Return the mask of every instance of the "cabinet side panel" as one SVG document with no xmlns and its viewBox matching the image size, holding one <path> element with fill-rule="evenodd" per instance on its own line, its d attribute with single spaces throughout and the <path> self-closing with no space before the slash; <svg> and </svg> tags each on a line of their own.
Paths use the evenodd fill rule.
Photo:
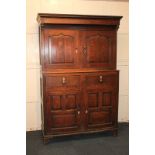
<svg viewBox="0 0 155 155">
<path fill-rule="evenodd" d="M 40 61 L 41 69 L 42 69 L 44 65 L 43 61 L 44 63 L 44 31 L 42 27 L 40 25 L 39 27 L 39 49 L 40 57 Z"/>
</svg>

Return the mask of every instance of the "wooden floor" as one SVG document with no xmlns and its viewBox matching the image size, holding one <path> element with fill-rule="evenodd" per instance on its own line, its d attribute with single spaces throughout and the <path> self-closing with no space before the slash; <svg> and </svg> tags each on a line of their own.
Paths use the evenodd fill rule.
<svg viewBox="0 0 155 155">
<path fill-rule="evenodd" d="M 100 133 L 88 135 L 83 135 L 64 137 L 58 137 L 51 140 L 48 144 L 44 145 L 42 139 L 42 135 L 41 131 L 37 131 L 29 132 L 26 133 L 26 144 L 27 142 L 26 151 L 27 151 L 26 155 L 128 155 L 129 153 L 129 124 L 127 123 L 120 123 L 119 125 L 118 136 L 114 138 L 110 132 L 104 133 Z"/>
</svg>

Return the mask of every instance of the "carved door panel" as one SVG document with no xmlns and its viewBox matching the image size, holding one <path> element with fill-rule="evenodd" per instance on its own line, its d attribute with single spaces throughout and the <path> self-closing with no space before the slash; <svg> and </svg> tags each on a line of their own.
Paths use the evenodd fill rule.
<svg viewBox="0 0 155 155">
<path fill-rule="evenodd" d="M 85 110 L 86 118 L 86 128 L 89 130 L 96 128 L 98 128 L 111 127 L 114 123 L 114 112 L 115 100 L 115 96 L 114 92 L 110 91 L 98 90 L 90 90 L 86 92 L 86 112 Z"/>
<path fill-rule="evenodd" d="M 101 31 L 93 30 L 90 30 L 86 31 L 81 31 L 80 37 L 81 35 L 81 46 L 83 63 L 83 67 L 94 67 L 106 69 L 115 69 L 116 67 L 116 32 L 114 31 L 108 31 L 110 32 L 99 30 Z"/>
<path fill-rule="evenodd" d="M 45 129 L 47 134 L 59 134 L 57 133 L 66 134 L 72 132 L 76 132 L 80 130 L 80 125 L 81 117 L 80 119 L 81 109 L 81 104 L 80 93 L 75 91 L 69 92 L 68 91 L 64 92 L 48 93 L 47 99 L 46 112 L 46 120 L 45 118 L 46 124 L 46 129 Z"/>
<path fill-rule="evenodd" d="M 76 68 L 78 65 L 78 31 L 74 30 L 54 29 L 45 29 L 44 32 L 45 45 L 44 46 L 44 56 L 43 54 L 44 59 L 43 60 L 44 64 L 43 64 L 45 68 Z"/>
</svg>

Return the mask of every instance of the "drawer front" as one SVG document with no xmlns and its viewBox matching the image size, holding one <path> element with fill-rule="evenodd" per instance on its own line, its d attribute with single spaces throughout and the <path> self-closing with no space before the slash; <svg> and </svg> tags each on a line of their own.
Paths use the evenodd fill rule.
<svg viewBox="0 0 155 155">
<path fill-rule="evenodd" d="M 63 75 L 62 74 L 60 75 L 51 75 L 45 76 L 46 86 L 46 90 L 55 90 L 68 89 L 66 88 L 71 89 L 79 89 L 80 87 L 80 75 L 65 75 L 67 74 Z"/>
<path fill-rule="evenodd" d="M 94 89 L 95 88 L 113 89 L 117 89 L 118 85 L 118 72 L 114 72 L 106 73 L 100 72 L 102 73 L 97 73 L 87 74 L 85 77 L 85 84 L 87 89 L 92 88 Z"/>
</svg>

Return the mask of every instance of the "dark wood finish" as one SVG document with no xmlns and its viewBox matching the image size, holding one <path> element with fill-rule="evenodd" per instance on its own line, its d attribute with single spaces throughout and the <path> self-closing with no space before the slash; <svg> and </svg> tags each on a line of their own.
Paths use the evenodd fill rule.
<svg viewBox="0 0 155 155">
<path fill-rule="evenodd" d="M 45 76 L 46 86 L 46 90 L 49 91 L 54 91 L 59 90 L 57 91 L 69 89 L 79 90 L 80 88 L 80 75 L 78 74 L 74 75 L 76 74 L 69 75 L 71 74 L 49 74 Z"/>
<path fill-rule="evenodd" d="M 121 20 L 122 16 L 98 16 L 82 15 L 75 15 L 59 14 L 45 14 L 39 13 L 37 19 L 38 23 L 42 25 L 45 24 L 73 24 L 90 25 L 113 25 L 117 27 L 119 26 L 120 18 Z"/>
<path fill-rule="evenodd" d="M 45 29 L 44 31 L 43 29 L 44 37 L 44 43 L 46 48 L 44 48 L 44 58 L 43 56 L 44 66 L 46 68 L 73 68 L 77 66 L 78 64 L 78 55 L 77 51 L 78 43 L 78 31 L 72 30 L 57 29 L 53 29 L 51 32 L 50 29 Z"/>
<path fill-rule="evenodd" d="M 114 30 L 106 31 L 101 29 L 99 30 L 94 29 L 90 30 L 81 31 L 81 35 L 80 35 L 82 39 L 81 42 L 83 62 L 83 67 L 89 68 L 98 68 L 115 69 L 116 67 L 116 33 Z"/>
<path fill-rule="evenodd" d="M 118 95 L 118 72 L 110 71 L 108 72 L 106 72 L 86 73 L 85 80 L 85 86 L 84 92 L 86 108 L 85 110 L 86 118 L 86 127 L 88 130 L 99 129 L 107 127 L 113 127 L 113 126 L 117 127 L 117 122 L 115 125 L 117 114 L 117 113 L 114 108 L 118 108 L 117 100 L 116 99 Z"/>
<path fill-rule="evenodd" d="M 101 89 L 108 90 L 106 89 L 111 89 L 115 91 L 116 91 L 118 86 L 117 84 L 118 80 L 117 81 L 118 77 L 118 72 L 99 72 L 94 73 L 87 73 L 86 76 L 85 81 L 85 85 L 86 89 L 96 89 L 96 88 Z"/>
<path fill-rule="evenodd" d="M 115 136 L 117 132 L 118 104 L 118 97 L 119 73 L 116 69 L 116 57 L 117 31 L 120 22 L 121 16 L 98 16 L 76 15 L 41 14 L 38 14 L 37 20 L 39 24 L 40 52 L 41 74 L 40 82 L 41 84 L 41 95 L 42 101 L 41 105 L 42 125 L 43 134 L 45 143 L 54 136 L 69 135 L 82 134 L 106 131 L 112 131 Z"/>
<path fill-rule="evenodd" d="M 52 93 L 48 93 L 47 96 L 46 113 L 48 114 L 47 117 L 47 124 L 46 133 L 49 134 L 53 134 L 64 133 L 69 132 L 76 131 L 80 130 L 80 121 L 81 103 L 80 98 L 81 100 L 80 93 L 81 92 L 73 92 L 75 91 L 67 92 L 62 92 L 64 91 L 57 93 L 58 92 Z"/>
</svg>

